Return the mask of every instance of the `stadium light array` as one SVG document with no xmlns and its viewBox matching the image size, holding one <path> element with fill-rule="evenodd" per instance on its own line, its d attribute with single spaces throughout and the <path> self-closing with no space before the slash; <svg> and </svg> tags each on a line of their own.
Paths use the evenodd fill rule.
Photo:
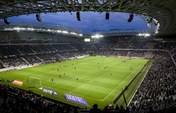
<svg viewBox="0 0 176 113">
<path fill-rule="evenodd" d="M 106 20 L 109 20 L 109 12 L 106 12 L 105 17 Z"/>
<path fill-rule="evenodd" d="M 81 21 L 80 12 L 78 10 L 76 13 L 77 20 L 80 21 Z"/>
<path fill-rule="evenodd" d="M 49 29 L 46 30 L 49 32 L 51 32 L 51 30 Z"/>
<path fill-rule="evenodd" d="M 156 27 L 155 32 L 155 34 L 159 33 L 160 24 L 158 20 L 154 19 L 153 20 L 154 22 Z"/>
<path fill-rule="evenodd" d="M 75 32 L 71 32 L 72 35 L 76 35 L 76 33 Z"/>
<path fill-rule="evenodd" d="M 57 33 L 61 33 L 63 31 L 59 30 L 56 30 Z"/>
<path fill-rule="evenodd" d="M 4 18 L 4 23 L 8 25 L 10 24 L 7 19 L 8 18 Z"/>
<path fill-rule="evenodd" d="M 69 32 L 67 31 L 62 31 L 63 34 L 69 34 Z"/>
<path fill-rule="evenodd" d="M 148 37 L 152 35 L 148 33 L 139 33 L 138 36 Z"/>
<path fill-rule="evenodd" d="M 105 37 L 103 35 L 97 34 L 96 35 L 92 35 L 91 38 L 97 39 Z"/>
<path fill-rule="evenodd" d="M 128 22 L 132 22 L 134 17 L 134 16 L 133 13 L 129 14 Z"/>
<path fill-rule="evenodd" d="M 82 37 L 84 35 L 82 34 L 78 34 L 78 36 Z"/>
<path fill-rule="evenodd" d="M 36 14 L 36 17 L 37 21 L 41 22 L 42 20 L 40 16 L 40 14 Z"/>
<path fill-rule="evenodd" d="M 29 27 L 30 28 L 20 27 L 13 27 L 11 28 L 4 28 L 4 31 L 36 31 L 40 32 L 38 31 L 43 32 L 56 33 L 65 34 L 77 36 L 81 37 L 84 35 L 79 33 L 74 32 L 70 32 L 65 30 L 61 30 L 49 29 L 33 28 Z"/>
</svg>

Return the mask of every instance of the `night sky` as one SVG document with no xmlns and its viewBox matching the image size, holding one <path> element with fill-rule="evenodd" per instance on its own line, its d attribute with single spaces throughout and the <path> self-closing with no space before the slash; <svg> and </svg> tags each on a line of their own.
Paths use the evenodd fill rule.
<svg viewBox="0 0 176 113">
<path fill-rule="evenodd" d="M 106 32 L 111 31 L 115 31 L 124 30 L 128 31 L 129 30 L 145 30 L 147 29 L 147 25 L 141 17 L 137 15 L 134 15 L 134 18 L 132 22 L 127 22 L 129 15 L 128 13 L 110 13 L 109 20 L 106 20 L 105 17 L 105 13 L 91 12 L 81 12 L 80 11 L 81 21 L 77 21 L 76 15 L 74 11 L 71 15 L 69 12 L 64 12 L 66 13 L 51 13 L 41 14 L 42 22 L 38 22 L 35 17 L 35 14 L 19 16 L 15 17 L 11 17 L 7 20 L 11 23 L 16 23 L 20 22 L 24 23 L 43 24 L 43 23 L 46 24 L 61 25 L 63 26 L 75 28 L 88 33 L 92 33 L 98 31 Z M 0 21 L 3 22 L 3 20 Z"/>
</svg>

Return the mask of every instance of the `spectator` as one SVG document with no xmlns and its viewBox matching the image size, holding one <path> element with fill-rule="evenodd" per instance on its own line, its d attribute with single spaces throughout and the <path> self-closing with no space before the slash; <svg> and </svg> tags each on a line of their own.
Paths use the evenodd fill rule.
<svg viewBox="0 0 176 113">
<path fill-rule="evenodd" d="M 98 104 L 94 104 L 92 109 L 90 109 L 89 113 L 102 113 L 102 111 L 98 108 Z"/>
</svg>

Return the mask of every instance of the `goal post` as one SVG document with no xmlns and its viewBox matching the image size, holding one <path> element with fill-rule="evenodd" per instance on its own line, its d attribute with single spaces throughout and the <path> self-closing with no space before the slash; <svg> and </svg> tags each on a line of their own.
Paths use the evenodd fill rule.
<svg viewBox="0 0 176 113">
<path fill-rule="evenodd" d="M 39 78 L 33 77 L 29 77 L 29 83 L 33 84 L 37 84 L 41 85 L 41 79 Z"/>
</svg>

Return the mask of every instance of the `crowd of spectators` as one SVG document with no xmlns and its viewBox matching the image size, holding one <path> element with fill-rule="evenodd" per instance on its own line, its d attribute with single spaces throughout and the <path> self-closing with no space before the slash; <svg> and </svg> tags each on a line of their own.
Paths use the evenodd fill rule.
<svg viewBox="0 0 176 113">
<path fill-rule="evenodd" d="M 61 103 L 49 101 L 45 99 L 41 96 L 35 94 L 30 91 L 25 91 L 8 85 L 2 84 L 0 84 L 0 113 L 78 113 L 78 109 L 79 108 L 75 107 Z"/>
<path fill-rule="evenodd" d="M 96 51 L 95 54 L 96 55 L 111 56 L 119 56 L 134 57 L 144 57 L 146 52 L 144 51 L 137 51 L 123 50 L 124 51 L 120 50 L 108 50 L 110 51 L 107 50 L 105 51 Z"/>
<path fill-rule="evenodd" d="M 140 52 L 122 51 L 115 50 L 115 49 L 117 45 L 116 43 L 111 43 L 109 44 L 105 43 L 101 44 L 97 43 L 89 44 L 84 44 L 78 43 L 76 44 L 63 44 L 43 45 L 5 45 L 7 46 L 2 45 L 0 46 L 1 50 L 0 51 L 1 55 L 0 58 L 2 61 L 5 67 L 13 67 L 25 65 L 32 65 L 38 63 L 43 63 L 59 61 L 67 59 L 73 57 L 85 55 L 90 53 L 88 52 L 93 52 L 94 55 L 109 55 L 128 56 L 136 56 L 141 57 L 139 56 L 144 56 L 144 52 Z M 3 66 L 0 67 L 1 68 L 3 68 Z"/>
<path fill-rule="evenodd" d="M 1 84 L 0 82 L 0 112 L 3 113 L 129 113 L 129 110 L 124 108 L 125 107 L 121 106 L 119 107 L 117 104 L 115 107 L 108 105 L 103 108 L 105 109 L 100 109 L 98 108 L 98 104 L 94 104 L 92 108 L 89 110 L 90 109 L 76 107 L 62 103 L 50 100 L 48 100 L 44 97 L 39 95 L 34 94 L 33 92 L 29 91 L 22 90 L 12 86 L 10 86 L 6 84 Z"/>
<path fill-rule="evenodd" d="M 1 62 L 0 65 L 0 69 L 4 68 L 3 64 Z"/>
<path fill-rule="evenodd" d="M 42 60 L 35 55 L 30 55 L 26 56 L 23 56 L 23 57 L 27 62 L 28 63 L 34 65 L 34 64 L 42 62 Z"/>
<path fill-rule="evenodd" d="M 145 43 L 136 44 L 131 41 L 125 40 L 127 41 L 120 41 L 117 43 L 112 43 L 108 44 L 104 43 L 103 44 L 97 43 L 89 44 L 91 43 L 85 44 L 72 44 L 38 45 L 22 45 L 24 46 L 16 45 L 0 46 L 0 58 L 2 62 L 0 65 L 0 69 L 6 67 L 28 65 L 32 65 L 36 63 L 47 63 L 66 60 L 70 58 L 81 56 L 89 54 L 95 55 L 112 56 L 142 57 L 145 57 L 146 51 L 121 50 L 117 50 L 120 48 L 127 49 L 146 48 Z M 120 109 L 118 106 L 114 107 L 105 106 L 104 110 L 99 110 L 97 104 L 90 110 L 90 113 L 98 112 L 107 113 L 127 113 L 131 111 L 134 112 L 147 112 L 156 111 L 163 108 L 176 102 L 176 67 L 169 55 L 165 52 L 156 52 L 154 58 L 153 63 L 147 74 L 137 91 L 131 102 L 126 110 L 121 105 Z M 1 95 L 3 95 L 3 103 L 2 101 L 0 112 L 6 113 L 10 113 L 14 111 L 22 113 L 22 112 L 35 113 L 41 112 L 42 113 L 55 113 L 59 111 L 59 113 L 76 113 L 78 112 L 76 107 L 69 106 L 61 103 L 57 103 L 50 102 L 44 99 L 40 96 L 35 95 L 31 92 L 25 91 L 12 87 L 5 85 L 0 84 L 1 91 Z M 153 48 L 158 49 L 162 49 L 170 51 L 174 58 L 176 59 L 176 45 L 174 44 L 169 45 L 168 43 L 159 43 Z M 11 96 L 7 95 L 9 91 L 18 95 L 18 98 Z M 83 111 L 89 111 L 84 109 Z M 97 109 L 99 111 L 93 111 Z"/>
<path fill-rule="evenodd" d="M 176 42 L 156 42 L 155 47 L 154 45 L 154 49 L 162 49 L 171 51 L 172 49 L 176 48 Z"/>
<path fill-rule="evenodd" d="M 161 43 L 157 43 L 154 48 L 156 49 L 160 49 L 167 50 L 170 52 L 176 62 L 176 42 L 159 42 Z"/>
<path fill-rule="evenodd" d="M 5 66 L 1 65 L 0 68 L 1 69 L 5 67 L 3 66 L 8 67 L 14 67 L 26 65 L 32 65 L 38 63 L 47 63 L 52 62 L 59 61 L 67 59 L 71 57 L 75 57 L 77 56 L 84 55 L 84 53 L 82 52 L 80 52 L 74 47 L 69 44 L 60 44 L 56 45 L 5 45 L 7 46 L 1 45 L 0 48 L 1 48 L 0 51 L 1 54 L 0 59 L 4 65 Z"/>
<path fill-rule="evenodd" d="M 6 58 L 2 59 L 2 61 L 6 67 L 14 67 L 27 65 L 27 63 L 23 60 L 20 58 L 15 57 L 13 58 Z"/>
<path fill-rule="evenodd" d="M 165 53 L 156 53 L 154 61 L 150 69 L 142 83 L 138 89 L 132 101 L 129 106 L 132 110 L 134 112 L 148 112 L 152 109 L 156 111 L 165 107 L 169 105 L 175 104 L 176 100 L 176 75 L 176 67 L 169 56 L 165 55 Z"/>
<path fill-rule="evenodd" d="M 19 55 L 20 53 L 17 48 L 16 50 L 16 47 L 18 46 L 14 45 L 6 46 L 8 45 L 0 45 L 0 57 L 8 56 Z"/>
</svg>

